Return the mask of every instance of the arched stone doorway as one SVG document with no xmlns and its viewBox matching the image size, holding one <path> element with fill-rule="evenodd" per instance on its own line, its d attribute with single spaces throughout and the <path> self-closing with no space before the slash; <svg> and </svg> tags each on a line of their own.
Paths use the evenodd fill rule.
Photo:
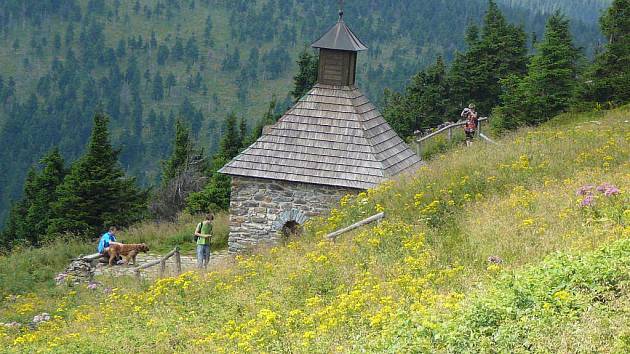
<svg viewBox="0 0 630 354">
<path fill-rule="evenodd" d="M 295 236 L 299 236 L 302 232 L 302 226 L 308 218 L 303 212 L 297 209 L 292 209 L 283 212 L 279 215 L 273 226 L 274 230 L 280 233 L 283 238 L 290 238 Z"/>
<path fill-rule="evenodd" d="M 287 221 L 281 229 L 281 235 L 285 238 L 290 238 L 301 235 L 303 230 L 302 225 L 301 225 L 295 221 Z"/>
</svg>

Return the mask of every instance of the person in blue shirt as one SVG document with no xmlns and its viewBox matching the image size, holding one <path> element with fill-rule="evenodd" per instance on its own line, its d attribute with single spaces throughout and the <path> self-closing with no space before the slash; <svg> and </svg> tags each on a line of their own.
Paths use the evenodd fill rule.
<svg viewBox="0 0 630 354">
<path fill-rule="evenodd" d="M 115 244 L 121 244 L 117 242 L 116 241 L 116 235 L 117 231 L 118 231 L 116 226 L 110 226 L 109 231 L 102 235 L 99 241 L 97 249 L 98 253 L 102 254 L 103 255 L 107 255 L 109 250 L 110 245 Z"/>
</svg>

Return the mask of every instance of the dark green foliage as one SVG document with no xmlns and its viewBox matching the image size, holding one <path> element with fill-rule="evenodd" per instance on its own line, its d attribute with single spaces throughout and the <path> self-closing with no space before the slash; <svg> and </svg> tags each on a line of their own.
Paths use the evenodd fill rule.
<svg viewBox="0 0 630 354">
<path fill-rule="evenodd" d="M 313 55 L 311 51 L 306 47 L 297 60 L 298 66 L 298 73 L 294 77 L 294 86 L 290 94 L 296 102 L 311 89 L 317 80 L 319 60 L 317 55 Z"/>
<path fill-rule="evenodd" d="M 158 49 L 157 57 L 157 61 L 158 65 L 163 65 L 167 62 L 170 52 L 167 46 L 165 45 L 160 45 Z"/>
<path fill-rule="evenodd" d="M 512 129 L 523 124 L 539 124 L 568 109 L 574 101 L 578 79 L 578 68 L 579 52 L 573 44 L 568 21 L 563 15 L 557 13 L 549 18 L 543 40 L 537 45 L 537 53 L 531 59 L 528 69 L 528 75 L 522 78 L 511 76 L 504 80 L 505 91 L 501 97 L 502 104 L 496 111 L 496 116 L 492 124 L 499 130 Z"/>
<path fill-rule="evenodd" d="M 52 213 L 51 209 L 56 197 L 56 189 L 62 182 L 66 172 L 63 159 L 56 147 L 39 161 L 43 169 L 39 172 L 31 168 L 25 182 L 23 198 L 13 205 L 6 227 L 0 236 L 0 248 L 10 248 L 16 244 L 24 244 L 38 246 L 45 237 Z"/>
<path fill-rule="evenodd" d="M 186 168 L 186 166 L 192 159 L 195 154 L 194 148 L 189 129 L 183 124 L 181 120 L 177 120 L 175 127 L 175 137 L 172 154 L 169 159 L 163 162 L 162 179 L 162 184 L 166 185 Z"/>
<path fill-rule="evenodd" d="M 28 230 L 27 219 L 29 208 L 31 207 L 35 194 L 35 181 L 37 177 L 35 169 L 31 168 L 28 173 L 23 188 L 24 190 L 22 199 L 12 205 L 5 228 L 0 236 L 0 246 L 3 248 L 11 248 L 17 244 L 26 244 L 27 242 Z"/>
<path fill-rule="evenodd" d="M 592 86 L 588 90 L 588 98 L 600 102 L 611 102 L 615 104 L 624 103 L 630 101 L 630 0 L 615 0 L 611 6 L 601 19 L 601 24 L 602 30 L 608 41 L 603 52 L 596 57 L 591 76 L 593 81 Z"/>
<path fill-rule="evenodd" d="M 443 59 L 439 57 L 434 65 L 418 73 L 412 78 L 403 95 L 387 90 L 385 94 L 385 108 L 383 112 L 384 117 L 396 132 L 403 137 L 411 136 L 415 130 L 424 129 L 438 125 L 449 118 L 448 113 L 450 108 L 449 91 L 449 85 L 446 75 L 446 68 Z"/>
<path fill-rule="evenodd" d="M 157 101 L 161 101 L 164 97 L 164 85 L 162 77 L 159 72 L 157 72 L 153 80 L 152 93 L 152 98 Z"/>
<path fill-rule="evenodd" d="M 92 133 L 85 155 L 73 163 L 69 173 L 57 190 L 57 201 L 53 203 L 53 216 L 48 229 L 49 234 L 69 233 L 86 237 L 94 237 L 108 225 L 115 225 L 126 226 L 140 219 L 146 211 L 146 192 L 139 190 L 135 183 L 135 179 L 126 177 L 117 160 L 119 151 L 114 150 L 109 141 L 108 130 L 108 117 L 101 113 L 97 113 L 94 118 Z"/>
<path fill-rule="evenodd" d="M 52 205 L 56 198 L 56 189 L 62 183 L 66 173 L 64 161 L 56 147 L 39 162 L 43 165 L 42 172 L 38 174 L 35 180 L 33 199 L 29 208 L 25 221 L 28 226 L 28 233 L 27 237 L 32 245 L 39 245 L 42 238 L 46 235 L 49 223 L 52 216 Z"/>
<path fill-rule="evenodd" d="M 152 196 L 149 208 L 153 215 L 159 219 L 175 220 L 178 214 L 185 208 L 187 196 L 191 193 L 200 191 L 204 184 L 205 180 L 204 174 L 207 168 L 205 159 L 202 152 L 195 149 L 193 140 L 189 130 L 181 120 L 177 120 L 173 148 L 170 158 L 163 162 L 162 181 L 161 185 Z"/>
<path fill-rule="evenodd" d="M 505 18 L 494 1 L 490 0 L 480 35 L 475 25 L 469 29 L 467 35 L 468 52 L 457 56 L 450 72 L 450 79 L 452 87 L 451 96 L 454 103 L 461 107 L 471 102 L 475 103 L 479 112 L 487 114 L 498 103 L 501 90 L 500 80 L 510 75 L 523 75 L 526 71 L 527 58 L 526 37 L 523 29 L 507 23 Z"/>
<path fill-rule="evenodd" d="M 189 211 L 193 213 L 207 212 L 210 210 L 228 209 L 230 201 L 231 179 L 229 176 L 218 173 L 217 171 L 237 155 L 242 148 L 244 139 L 237 123 L 237 118 L 234 113 L 230 113 L 226 118 L 224 125 L 224 129 L 218 152 L 213 156 L 211 170 L 208 183 L 203 190 L 197 193 L 192 193 L 188 198 L 187 203 Z"/>
<path fill-rule="evenodd" d="M 456 315 L 453 322 L 446 329 L 446 333 L 440 333 L 447 352 L 460 353 L 495 352 L 507 353 L 516 352 L 545 352 L 549 350 L 539 339 L 547 337 L 561 326 L 570 328 L 576 320 L 586 321 L 594 316 L 589 313 L 604 308 L 606 303 L 616 303 L 627 292 L 626 288 L 630 278 L 630 241 L 626 239 L 614 242 L 596 251 L 574 254 L 558 254 L 548 257 L 539 265 L 516 271 L 504 271 L 491 286 L 471 298 Z"/>
<path fill-rule="evenodd" d="M 254 143 L 262 134 L 264 127 L 275 124 L 282 115 L 281 113 L 277 111 L 278 106 L 275 98 L 275 96 L 269 104 L 267 111 L 263 116 L 254 126 L 250 134 L 244 140 L 242 144 L 243 147 L 247 147 Z"/>
</svg>

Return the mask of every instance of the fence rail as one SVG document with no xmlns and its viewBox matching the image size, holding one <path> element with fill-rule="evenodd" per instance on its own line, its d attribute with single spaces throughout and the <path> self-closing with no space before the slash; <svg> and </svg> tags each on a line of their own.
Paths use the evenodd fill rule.
<svg viewBox="0 0 630 354">
<path fill-rule="evenodd" d="M 166 261 L 172 257 L 176 258 L 175 259 L 176 271 L 178 275 L 182 272 L 181 262 L 181 258 L 179 246 L 176 246 L 175 248 L 160 259 L 150 262 L 146 263 L 135 268 L 134 271 L 136 277 L 140 278 L 140 271 L 160 264 L 160 278 L 164 275 L 166 268 Z"/>
<path fill-rule="evenodd" d="M 422 158 L 422 148 L 423 142 L 428 140 L 445 132 L 447 133 L 448 139 L 450 142 L 452 139 L 452 129 L 465 125 L 468 122 L 464 121 L 458 121 L 429 134 L 425 135 L 416 134 L 416 141 L 415 139 L 416 147 L 416 152 L 419 157 Z M 478 119 L 478 127 L 477 131 L 480 136 L 485 139 L 491 141 L 490 139 L 483 135 L 482 130 L 482 122 L 488 121 L 489 117 L 483 117 Z"/>
<path fill-rule="evenodd" d="M 336 231 L 327 235 L 326 238 L 332 241 L 335 241 L 337 237 L 344 233 L 348 232 L 355 229 L 367 224 L 383 219 L 386 213 L 382 212 L 365 219 L 351 225 L 342 229 Z"/>
</svg>

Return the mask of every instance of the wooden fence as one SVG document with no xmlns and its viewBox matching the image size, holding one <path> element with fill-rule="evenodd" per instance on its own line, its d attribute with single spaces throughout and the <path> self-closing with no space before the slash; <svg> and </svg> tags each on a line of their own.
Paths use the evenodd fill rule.
<svg viewBox="0 0 630 354">
<path fill-rule="evenodd" d="M 344 228 L 331 233 L 326 236 L 329 240 L 333 241 L 337 240 L 335 239 L 342 234 L 350 231 L 373 222 L 375 221 L 379 221 L 385 217 L 385 212 L 380 212 L 382 213 L 377 214 L 365 219 Z"/>
<path fill-rule="evenodd" d="M 417 132 L 415 141 L 416 145 L 416 154 L 422 159 L 422 151 L 423 143 L 430 139 L 431 139 L 446 132 L 449 143 L 453 137 L 453 129 L 458 128 L 465 125 L 467 121 L 458 121 L 429 134 L 425 135 L 421 135 Z M 488 121 L 488 117 L 483 117 L 478 119 L 478 127 L 477 131 L 478 135 L 486 140 L 493 142 L 485 136 L 482 132 L 482 122 Z"/>
<path fill-rule="evenodd" d="M 175 248 L 160 259 L 150 262 L 146 263 L 135 268 L 134 271 L 135 275 L 139 278 L 141 273 L 140 272 L 141 270 L 153 267 L 159 264 L 160 268 L 159 277 L 161 277 L 164 275 L 166 268 L 166 261 L 174 256 L 177 275 L 179 275 L 182 271 L 180 250 L 178 245 Z"/>
</svg>

